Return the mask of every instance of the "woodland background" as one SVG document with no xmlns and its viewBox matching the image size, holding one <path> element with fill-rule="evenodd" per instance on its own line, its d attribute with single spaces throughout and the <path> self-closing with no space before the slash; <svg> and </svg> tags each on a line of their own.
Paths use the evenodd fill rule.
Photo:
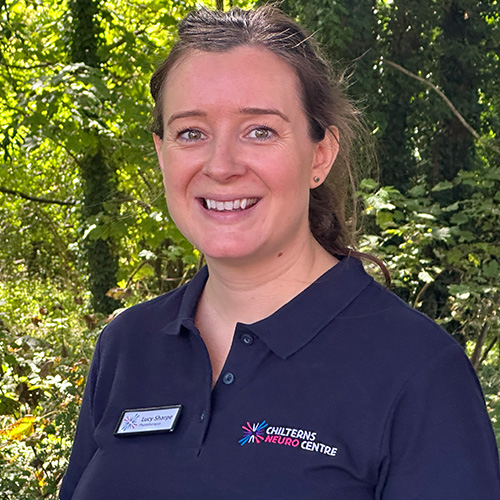
<svg viewBox="0 0 500 500">
<path fill-rule="evenodd" d="M 93 347 L 100 330 L 118 310 L 170 290 L 190 278 L 199 265 L 200 255 L 181 236 L 169 219 L 148 125 L 151 106 L 147 80 L 172 43 L 178 20 L 197 4 L 189 0 L 0 0 L 0 496 L 4 499 L 53 499 L 66 465 Z M 500 440 L 499 276 L 500 272 L 500 3 L 496 0 L 284 0 L 281 7 L 314 32 L 331 59 L 350 74 L 350 94 L 360 101 L 377 144 L 379 171 L 366 171 L 358 194 L 366 210 L 360 247 L 383 258 L 392 272 L 394 292 L 441 324 L 466 350 L 481 379 L 493 425 Z M 212 8 L 249 7 L 257 1 L 203 2 Z"/>
</svg>

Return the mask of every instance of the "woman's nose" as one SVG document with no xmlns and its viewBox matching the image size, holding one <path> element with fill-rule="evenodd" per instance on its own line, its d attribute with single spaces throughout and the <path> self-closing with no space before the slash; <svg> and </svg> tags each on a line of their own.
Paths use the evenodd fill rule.
<svg viewBox="0 0 500 500">
<path fill-rule="evenodd" d="M 233 177 L 237 177 L 243 175 L 245 171 L 245 164 L 239 154 L 237 139 L 224 137 L 219 137 L 213 141 L 210 147 L 209 152 L 203 166 L 203 173 L 215 180 L 219 182 L 229 182 Z"/>
</svg>

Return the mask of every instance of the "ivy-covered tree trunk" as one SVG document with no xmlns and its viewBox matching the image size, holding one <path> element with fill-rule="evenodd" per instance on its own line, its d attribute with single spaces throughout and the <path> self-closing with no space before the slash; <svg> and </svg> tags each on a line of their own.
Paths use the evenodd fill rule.
<svg viewBox="0 0 500 500">
<path fill-rule="evenodd" d="M 380 147 L 380 171 L 382 184 L 390 185 L 405 190 L 411 187 L 413 179 L 416 173 L 416 162 L 412 150 L 409 131 L 411 127 L 412 101 L 415 95 L 419 93 L 420 87 L 405 75 L 388 67 L 384 67 L 383 82 L 383 97 L 382 106 L 375 105 L 382 113 L 384 126 L 378 138 Z M 395 0 L 387 26 L 389 35 L 384 45 L 385 57 L 413 72 L 418 73 L 422 61 L 419 52 L 425 44 L 422 35 L 424 30 L 425 16 L 422 7 L 411 0 Z"/>
<path fill-rule="evenodd" d="M 98 133 L 96 130 L 96 146 L 90 150 L 79 163 L 81 176 L 83 184 L 84 198 L 82 213 L 84 220 L 84 227 L 97 222 L 101 218 L 117 216 L 118 204 L 116 200 L 117 177 L 115 168 L 107 159 Z M 118 257 L 110 238 L 99 237 L 93 239 L 89 238 L 85 239 L 85 251 L 87 260 L 89 287 L 92 294 L 92 304 L 96 311 L 109 314 L 119 306 L 119 302 L 105 294 L 116 285 L 116 275 L 118 268 Z M 99 68 L 100 64 L 98 50 L 100 28 L 98 22 L 98 0 L 71 0 L 70 5 L 73 21 L 73 27 L 71 52 L 73 62 L 82 63 L 93 68 Z"/>
<path fill-rule="evenodd" d="M 477 128 L 480 120 L 481 107 L 479 103 L 478 89 L 481 88 L 481 74 L 477 66 L 483 62 L 484 55 L 479 52 L 478 48 L 481 41 L 484 21 L 480 15 L 480 6 L 473 3 L 467 5 L 467 11 L 461 6 L 463 2 L 452 0 L 443 3 L 444 12 L 441 23 L 442 35 L 440 39 L 441 56 L 439 62 L 438 82 L 446 95 L 473 128 Z M 440 181 L 453 179 L 460 170 L 473 170 L 477 165 L 474 139 L 457 118 L 449 112 L 447 117 L 443 120 L 432 147 L 432 167 L 428 177 L 432 185 Z"/>
</svg>

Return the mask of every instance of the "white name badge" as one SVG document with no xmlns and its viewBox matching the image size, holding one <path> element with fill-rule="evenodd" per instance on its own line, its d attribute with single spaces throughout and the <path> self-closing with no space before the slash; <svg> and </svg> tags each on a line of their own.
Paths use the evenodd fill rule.
<svg viewBox="0 0 500 500">
<path fill-rule="evenodd" d="M 126 436 L 149 433 L 166 432 L 172 432 L 174 429 L 182 409 L 182 405 L 175 405 L 171 406 L 124 410 L 113 433 L 118 436 Z"/>
</svg>

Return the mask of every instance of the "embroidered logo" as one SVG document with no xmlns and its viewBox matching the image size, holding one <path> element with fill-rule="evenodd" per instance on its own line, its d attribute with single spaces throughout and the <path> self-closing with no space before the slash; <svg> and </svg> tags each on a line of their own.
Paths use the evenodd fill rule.
<svg viewBox="0 0 500 500">
<path fill-rule="evenodd" d="M 248 421 L 247 424 L 242 426 L 242 428 L 244 431 L 244 437 L 239 440 L 240 445 L 242 446 L 248 443 L 259 443 L 264 441 L 264 430 L 268 425 L 265 420 L 260 423 L 252 424 L 251 425 Z"/>
<path fill-rule="evenodd" d="M 244 433 L 243 438 L 239 440 L 240 445 L 242 446 L 248 443 L 264 443 L 285 446 L 299 449 L 310 452 L 324 454 L 335 458 L 338 452 L 338 448 L 332 445 L 327 444 L 318 440 L 318 433 L 314 431 L 288 427 L 270 425 L 264 420 L 260 423 L 251 424 L 248 422 L 242 426 Z"/>
<path fill-rule="evenodd" d="M 121 428 L 121 432 L 125 432 L 131 429 L 135 429 L 137 426 L 137 422 L 140 416 L 137 412 L 134 416 L 130 416 L 128 415 L 124 418 L 122 427 Z"/>
</svg>

